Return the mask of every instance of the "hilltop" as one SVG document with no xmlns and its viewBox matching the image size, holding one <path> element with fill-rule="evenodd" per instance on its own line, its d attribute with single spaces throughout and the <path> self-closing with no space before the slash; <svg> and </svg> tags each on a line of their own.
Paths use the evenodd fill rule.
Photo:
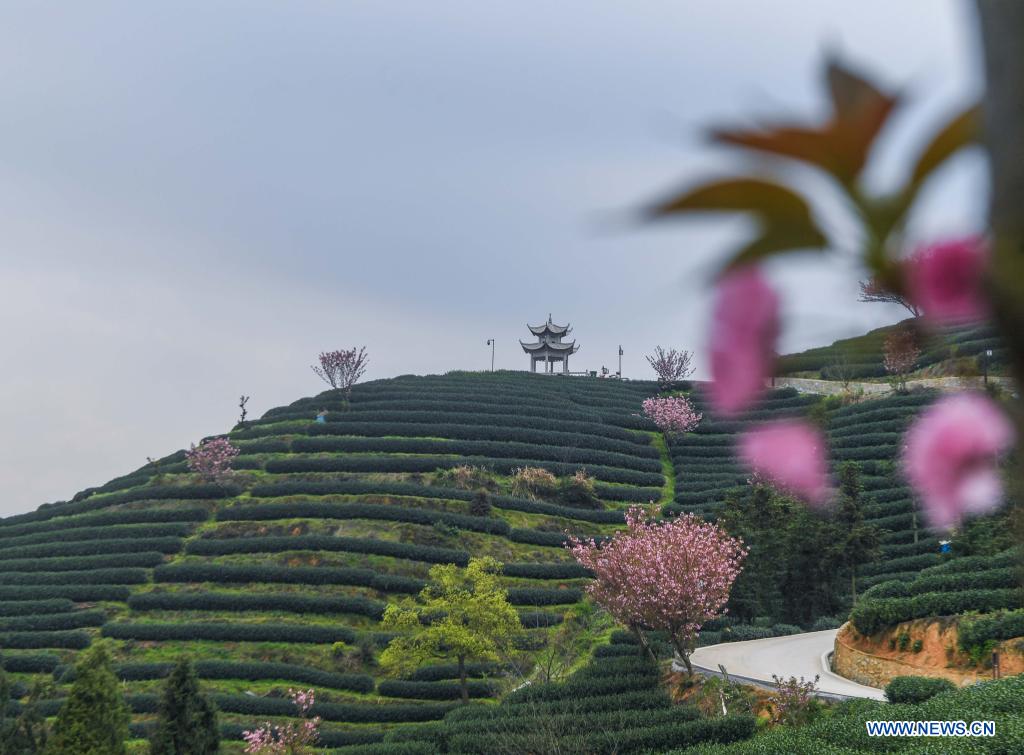
<svg viewBox="0 0 1024 755">
<path fill-rule="evenodd" d="M 558 641 L 568 616 L 578 630 L 560 662 L 563 676 L 580 668 L 589 695 L 650 695 L 658 677 L 648 672 L 603 679 L 620 656 L 631 666 L 629 639 L 582 603 L 586 574 L 564 550 L 566 533 L 605 536 L 622 524 L 626 506 L 654 502 L 665 516 L 688 510 L 714 518 L 729 495 L 745 489 L 747 476 L 730 457 L 732 439 L 747 423 L 770 417 L 808 414 L 826 425 L 835 458 L 861 464 L 870 521 L 884 528 L 882 560 L 862 570 L 863 587 L 904 578 L 940 561 L 937 540 L 919 528 L 907 488 L 892 474 L 900 435 L 912 416 L 934 398 L 929 392 L 842 405 L 784 389 L 770 392 L 756 410 L 736 422 L 706 419 L 697 431 L 669 445 L 640 414 L 641 401 L 659 391 L 654 383 L 498 372 L 399 377 L 356 385 L 349 403 L 333 390 L 280 407 L 227 433 L 240 450 L 232 480 L 217 485 L 195 481 L 180 451 L 64 502 L 0 521 L 0 633 L 4 667 L 17 683 L 47 673 L 57 682 L 47 712 L 54 712 L 72 677 L 69 667 L 76 653 L 100 636 L 110 638 L 140 736 L 155 709 L 157 690 L 175 658 L 188 654 L 220 708 L 224 736 L 236 739 L 257 721 L 294 714 L 285 694 L 290 685 L 318 689 L 317 714 L 324 718 L 323 745 L 335 747 L 377 742 L 399 729 L 443 718 L 457 703 L 455 669 L 442 665 L 422 668 L 407 679 L 385 678 L 376 666 L 375 655 L 390 638 L 377 627 L 386 604 L 419 591 L 433 563 L 465 564 L 471 556 L 489 555 L 504 563 L 503 583 L 527 630 L 515 664 L 522 676 L 488 665 L 473 665 L 472 697 L 495 700 L 538 673 L 535 661 Z M 542 467 L 561 478 L 560 492 L 534 498 L 511 490 L 511 476 L 522 467 Z M 721 622 L 704 633 L 708 642 L 798 631 L 797 627 Z M 682 741 L 705 730 L 672 722 Z M 472 504 L 480 486 L 490 488 L 486 510 Z M 581 494 L 572 479 L 582 468 L 591 482 Z M 750 736 L 742 721 L 725 727 L 736 736 Z M 670 714 L 619 725 L 643 728 Z M 563 694 L 538 692 L 531 705 Z M 693 402 L 703 407 L 699 386 L 692 391 Z M 585 665 L 596 652 L 594 673 Z M 313 421 L 326 408 L 326 423 Z"/>
</svg>

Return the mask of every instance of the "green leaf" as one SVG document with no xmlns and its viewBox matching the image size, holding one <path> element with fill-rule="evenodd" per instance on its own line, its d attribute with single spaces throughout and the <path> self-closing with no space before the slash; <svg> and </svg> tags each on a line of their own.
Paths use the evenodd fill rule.
<svg viewBox="0 0 1024 755">
<path fill-rule="evenodd" d="M 975 104 L 956 115 L 942 127 L 925 149 L 921 153 L 913 170 L 907 189 L 908 193 L 913 196 L 931 173 L 962 148 L 976 142 L 981 132 L 981 108 L 979 104 Z"/>
<path fill-rule="evenodd" d="M 656 205 L 647 212 L 651 218 L 660 218 L 681 213 L 704 212 L 730 212 L 747 214 L 757 223 L 758 230 L 753 239 L 738 250 L 727 265 L 726 269 L 789 251 L 827 248 L 827 238 L 814 221 L 809 205 L 804 198 L 791 189 L 779 184 L 755 178 L 737 178 L 708 183 L 686 191 Z"/>
</svg>

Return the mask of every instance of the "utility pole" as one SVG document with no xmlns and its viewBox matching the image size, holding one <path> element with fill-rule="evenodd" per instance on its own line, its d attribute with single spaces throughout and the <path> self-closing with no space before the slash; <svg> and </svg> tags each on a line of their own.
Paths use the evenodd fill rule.
<svg viewBox="0 0 1024 755">
<path fill-rule="evenodd" d="M 618 376 L 621 381 L 622 378 L 622 357 L 624 353 L 623 349 L 621 345 L 619 345 L 618 350 Z"/>
<path fill-rule="evenodd" d="M 491 346 L 492 351 L 491 360 L 491 372 L 495 371 L 494 370 L 494 357 L 495 341 L 493 338 L 486 341 L 487 345 Z"/>
<path fill-rule="evenodd" d="M 993 350 L 989 349 L 985 353 L 983 359 L 984 385 L 987 387 L 988 383 L 988 374 L 989 362 L 993 354 Z"/>
</svg>

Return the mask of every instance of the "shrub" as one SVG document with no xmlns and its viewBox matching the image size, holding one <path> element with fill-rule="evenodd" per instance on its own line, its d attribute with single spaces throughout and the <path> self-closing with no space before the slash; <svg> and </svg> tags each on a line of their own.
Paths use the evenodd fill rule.
<svg viewBox="0 0 1024 755">
<path fill-rule="evenodd" d="M 460 685 L 456 682 L 441 681 L 437 682 L 387 679 L 380 682 L 377 687 L 377 693 L 382 696 L 389 697 L 435 700 L 458 700 L 461 694 Z M 486 681 L 467 681 L 467 691 L 470 698 L 482 698 L 493 697 L 497 692 L 495 685 Z"/>
<path fill-rule="evenodd" d="M 567 579 L 591 577 L 593 572 L 578 563 L 573 561 L 554 563 L 510 563 L 503 566 L 504 576 L 535 579 Z"/>
<path fill-rule="evenodd" d="M 238 566 L 213 563 L 186 563 L 161 566 L 154 570 L 154 580 L 160 582 L 227 582 L 238 583 L 259 582 L 305 584 L 311 585 L 324 584 L 338 584 L 369 587 L 384 592 L 397 592 L 414 593 L 422 589 L 424 582 L 420 579 L 376 572 L 368 569 L 341 567 L 292 567 L 255 564 Z"/>
<path fill-rule="evenodd" d="M 514 470 L 510 480 L 510 492 L 515 495 L 533 499 L 550 497 L 554 494 L 558 486 L 557 478 L 548 470 L 536 467 L 522 467 Z"/>
<path fill-rule="evenodd" d="M 379 619 L 383 614 L 386 603 L 361 596 L 320 596 L 285 593 L 246 593 L 196 592 L 150 592 L 132 595 L 128 600 L 129 607 L 134 611 L 155 610 L 262 611 L 283 611 L 302 614 L 323 614 L 352 613 Z"/>
<path fill-rule="evenodd" d="M 14 586 L 0 585 L 0 601 L 7 600 L 23 600 L 31 598 L 65 598 L 75 601 L 83 602 L 92 601 L 127 601 L 129 594 L 129 590 L 127 586 L 98 584 L 99 585 L 48 585 Z"/>
<path fill-rule="evenodd" d="M 186 549 L 186 553 L 202 555 L 221 555 L 239 553 L 273 553 L 304 550 L 323 551 L 338 551 L 381 555 L 430 563 L 456 563 L 462 565 L 468 563 L 469 555 L 466 551 L 367 538 L 353 538 L 328 535 L 298 535 L 294 536 L 241 537 L 227 538 L 206 538 L 190 541 Z"/>
<path fill-rule="evenodd" d="M 520 543 L 544 546 L 548 546 L 559 547 L 564 546 L 568 539 L 568 535 L 560 532 L 544 532 L 535 530 L 515 528 L 510 530 L 509 535 L 509 539 Z"/>
<path fill-rule="evenodd" d="M 460 529 L 495 534 L 506 534 L 510 527 L 504 520 L 463 515 L 424 509 L 402 508 L 388 505 L 359 503 L 337 503 L 322 501 L 296 501 L 288 503 L 238 504 L 219 511 L 217 515 L 219 521 L 254 521 L 305 517 L 347 519 L 362 518 L 430 525 L 440 521 Z"/>
<path fill-rule="evenodd" d="M 560 503 L 574 508 L 603 509 L 604 507 L 597 495 L 594 480 L 581 468 L 571 477 L 561 480 L 558 484 L 557 497 Z"/>
<path fill-rule="evenodd" d="M 476 492 L 470 502 L 469 512 L 471 516 L 484 517 L 490 516 L 491 512 L 491 505 L 490 496 L 487 491 L 479 488 Z"/>
<path fill-rule="evenodd" d="M 820 631 L 840 628 L 843 622 L 833 617 L 819 617 L 813 624 L 810 631 Z"/>
<path fill-rule="evenodd" d="M 480 467 L 465 465 L 461 465 L 447 469 L 437 470 L 433 475 L 432 483 L 436 485 L 455 487 L 463 490 L 484 489 L 493 488 L 495 485 L 493 477 L 489 471 Z"/>
<path fill-rule="evenodd" d="M 915 704 L 923 702 L 943 692 L 954 690 L 956 687 L 950 680 L 917 676 L 900 676 L 895 678 L 886 685 L 885 690 L 886 699 L 891 703 L 908 703 Z"/>
<path fill-rule="evenodd" d="M 511 588 L 507 592 L 509 602 L 515 605 L 558 605 L 575 603 L 581 600 L 583 596 L 582 590 L 574 588 L 559 589 L 555 588 Z"/>
<path fill-rule="evenodd" d="M 113 568 L 82 571 L 34 572 L 0 572 L 0 585 L 16 585 L 65 586 L 75 584 L 87 585 L 98 584 L 143 584 L 148 581 L 147 570 L 140 568 Z"/>
<path fill-rule="evenodd" d="M 351 644 L 356 641 L 356 632 L 346 627 L 270 623 L 256 624 L 200 623 L 124 623 L 109 623 L 103 626 L 102 632 L 105 637 L 151 641 L 176 640 L 193 640 L 309 643 L 328 644 L 339 641 Z"/>
<path fill-rule="evenodd" d="M 51 613 L 34 616 L 33 615 L 5 618 L 0 619 L 0 632 L 21 632 L 63 630 L 102 625 L 106 619 L 105 613 L 100 609 L 90 611 L 72 611 L 64 613 Z"/>
<path fill-rule="evenodd" d="M 11 570 L 25 570 L 21 567 L 16 566 L 16 562 L 25 559 L 40 561 L 39 557 L 44 557 L 43 562 L 62 563 L 55 561 L 54 557 L 78 556 L 82 557 L 95 555 L 110 558 L 112 554 L 130 554 L 146 552 L 151 560 L 154 554 L 173 554 L 180 550 L 182 539 L 178 537 L 158 537 L 144 538 L 134 537 L 130 539 L 98 539 L 75 542 L 48 542 L 0 549 L 0 565 Z M 83 562 L 85 564 L 97 564 L 101 561 Z M 129 566 L 134 564 L 126 563 L 121 565 Z M 64 563 L 74 563 L 72 560 Z"/>
<path fill-rule="evenodd" d="M 958 630 L 958 640 L 961 648 L 967 650 L 974 647 L 980 647 L 986 643 L 993 642 L 1019 637 L 1024 637 L 1024 609 L 1002 612 L 977 618 L 967 617 L 961 620 Z"/>
<path fill-rule="evenodd" d="M 83 631 L 30 631 L 28 632 L 10 632 L 0 634 L 0 646 L 9 649 L 38 649 L 47 648 L 70 649 L 84 649 L 90 645 L 90 635 Z"/>
</svg>

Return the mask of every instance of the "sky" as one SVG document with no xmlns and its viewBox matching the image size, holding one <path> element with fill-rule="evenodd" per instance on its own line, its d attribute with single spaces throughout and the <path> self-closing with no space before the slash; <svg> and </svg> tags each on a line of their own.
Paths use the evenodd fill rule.
<svg viewBox="0 0 1024 755">
<path fill-rule="evenodd" d="M 871 185 L 884 188 L 902 174 L 909 145 L 983 86 L 971 4 L 946 0 L 675 0 L 522 2 L 184 1 L 167 2 L 3 3 L 0 18 L 0 515 L 16 514 L 98 484 L 234 424 L 240 394 L 250 395 L 250 416 L 324 389 L 310 369 L 319 351 L 365 344 L 371 356 L 367 379 L 489 367 L 491 337 L 498 369 L 526 369 L 526 322 L 571 322 L 579 345 L 573 369 L 615 368 L 619 343 L 627 377 L 649 377 L 643 355 L 659 344 L 693 350 L 704 376 L 710 274 L 745 228 L 734 221 L 639 224 L 636 211 L 675 188 L 740 167 L 701 136 L 707 126 L 789 114 L 810 119 L 822 115 L 821 63 L 829 50 L 905 92 L 912 104 L 884 135 Z M 785 301 L 784 352 L 822 344 L 900 319 L 898 308 L 856 303 L 856 264 L 846 256 L 803 256 L 770 266 Z M 929 191 L 911 232 L 919 239 L 976 229 L 985 207 L 985 166 L 980 155 L 959 157 Z"/>
</svg>

